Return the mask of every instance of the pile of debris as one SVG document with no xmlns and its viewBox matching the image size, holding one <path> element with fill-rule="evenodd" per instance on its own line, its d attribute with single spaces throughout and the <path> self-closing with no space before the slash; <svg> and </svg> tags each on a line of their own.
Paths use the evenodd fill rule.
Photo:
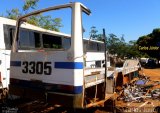
<svg viewBox="0 0 160 113">
<path fill-rule="evenodd" d="M 119 92 L 119 98 L 118 96 L 117 100 L 121 100 L 125 102 L 144 102 L 146 98 L 147 99 L 158 99 L 160 100 L 160 81 L 152 81 L 147 77 L 143 75 L 139 75 L 139 76 L 131 81 L 131 83 L 123 85 L 122 88 L 121 92 Z M 159 86 L 159 87 L 155 87 L 158 86 Z"/>
</svg>

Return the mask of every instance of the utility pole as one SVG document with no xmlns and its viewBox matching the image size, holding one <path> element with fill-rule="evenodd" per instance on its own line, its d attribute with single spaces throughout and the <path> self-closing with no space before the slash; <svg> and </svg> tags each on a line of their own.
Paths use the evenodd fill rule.
<svg viewBox="0 0 160 113">
<path fill-rule="evenodd" d="M 104 89 L 104 99 L 106 94 L 107 80 L 107 51 L 106 40 L 105 29 L 103 29 L 103 35 L 104 47 L 105 49 L 104 50 L 105 64 L 105 76 Z"/>
</svg>

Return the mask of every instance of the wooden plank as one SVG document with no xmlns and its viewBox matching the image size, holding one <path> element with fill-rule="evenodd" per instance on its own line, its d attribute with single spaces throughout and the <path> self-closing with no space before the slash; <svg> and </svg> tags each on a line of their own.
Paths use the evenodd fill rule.
<svg viewBox="0 0 160 113">
<path fill-rule="evenodd" d="M 107 100 L 114 96 L 114 94 L 106 94 L 105 98 L 106 99 L 102 100 L 92 103 L 87 104 L 86 107 L 87 108 L 95 106 L 102 104 Z"/>
</svg>

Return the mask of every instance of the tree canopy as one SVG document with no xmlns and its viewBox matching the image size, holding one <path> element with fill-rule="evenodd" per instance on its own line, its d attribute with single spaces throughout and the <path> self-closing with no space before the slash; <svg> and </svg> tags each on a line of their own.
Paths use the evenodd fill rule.
<svg viewBox="0 0 160 113">
<path fill-rule="evenodd" d="M 61 23 L 62 19 L 61 21 L 61 18 L 53 18 L 49 15 L 45 15 L 45 16 L 41 14 L 38 15 L 29 17 L 27 20 L 28 23 L 44 28 L 49 30 L 60 31 L 60 27 L 64 26 Z M 14 9 L 8 10 L 6 11 L 7 15 L 5 17 L 16 20 L 18 17 L 23 15 L 27 13 L 32 10 L 36 9 L 37 3 L 40 1 L 38 0 L 25 0 L 24 2 L 24 6 L 23 4 L 22 9 L 12 8 Z"/>
<path fill-rule="evenodd" d="M 155 28 L 157 29 L 153 29 L 152 33 L 150 33 L 150 34 L 139 37 L 139 39 L 137 41 L 139 51 L 140 51 L 147 54 L 147 55 L 151 57 L 160 59 L 160 28 Z"/>
<path fill-rule="evenodd" d="M 111 54 L 117 56 L 121 58 L 127 57 L 128 58 L 132 58 L 132 57 L 136 58 L 141 56 L 141 55 L 137 48 L 138 48 L 136 41 L 136 40 L 129 41 L 129 43 L 125 42 L 124 35 L 120 36 L 122 37 L 117 37 L 115 34 L 111 33 L 106 37 L 107 43 L 106 42 L 107 46 L 107 51 Z M 92 39 L 99 40 L 101 40 L 102 42 L 103 38 L 102 36 L 104 36 L 100 33 L 98 33 L 98 31 L 95 26 L 92 26 L 91 29 L 90 34 Z"/>
<path fill-rule="evenodd" d="M 111 33 L 107 38 L 107 46 L 109 53 L 114 54 L 112 55 L 116 55 L 121 58 L 127 57 L 128 58 L 136 58 L 141 56 L 140 52 L 137 50 L 137 45 L 135 40 L 132 40 L 127 43 L 126 41 L 125 43 L 124 35 L 120 36 L 122 37 L 117 37 L 116 35 Z"/>
<path fill-rule="evenodd" d="M 93 39 L 97 39 L 97 35 L 98 37 L 97 33 L 98 31 L 95 26 L 92 26 L 91 29 L 90 34 L 90 38 Z"/>
</svg>

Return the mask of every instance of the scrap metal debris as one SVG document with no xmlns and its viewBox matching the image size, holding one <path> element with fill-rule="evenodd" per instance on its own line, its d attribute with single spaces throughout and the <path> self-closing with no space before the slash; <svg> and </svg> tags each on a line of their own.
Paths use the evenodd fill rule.
<svg viewBox="0 0 160 113">
<path fill-rule="evenodd" d="M 122 90 L 120 94 L 119 92 L 119 98 L 118 96 L 117 100 L 121 100 L 125 102 L 144 102 L 146 98 L 147 99 L 159 99 L 160 101 L 160 88 L 155 88 L 154 86 L 160 85 L 160 81 L 152 81 L 147 77 L 143 75 L 139 75 L 138 78 L 137 80 L 137 78 L 130 83 L 126 84 L 122 86 Z"/>
</svg>

